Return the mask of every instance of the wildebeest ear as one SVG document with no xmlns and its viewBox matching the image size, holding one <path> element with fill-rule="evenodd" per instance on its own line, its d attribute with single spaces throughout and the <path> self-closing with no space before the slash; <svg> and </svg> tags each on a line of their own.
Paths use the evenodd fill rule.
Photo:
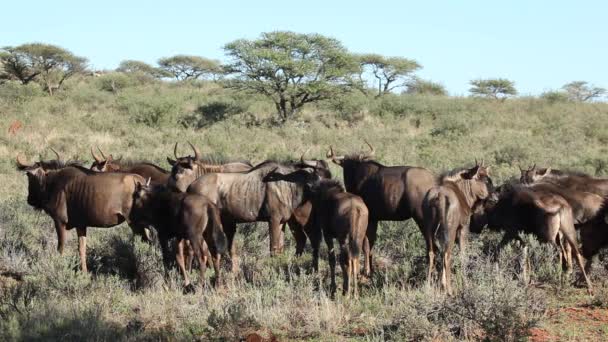
<svg viewBox="0 0 608 342">
<path fill-rule="evenodd" d="M 167 160 L 170 165 L 173 166 L 176 164 L 176 160 L 174 160 L 169 157 L 167 157 Z"/>
<path fill-rule="evenodd" d="M 463 179 L 471 179 L 476 176 L 478 174 L 480 167 L 477 165 L 472 168 L 465 171 L 460 174 Z"/>
</svg>

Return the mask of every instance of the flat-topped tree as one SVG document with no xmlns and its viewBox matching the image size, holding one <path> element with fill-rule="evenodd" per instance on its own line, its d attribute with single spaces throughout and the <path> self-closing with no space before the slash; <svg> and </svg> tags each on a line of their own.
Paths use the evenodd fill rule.
<svg viewBox="0 0 608 342">
<path fill-rule="evenodd" d="M 198 56 L 186 55 L 174 55 L 176 56 L 161 58 L 158 62 L 160 68 L 170 75 L 174 77 L 179 81 L 191 80 L 203 78 L 214 78 L 222 73 L 221 62 Z"/>
<path fill-rule="evenodd" d="M 227 87 L 263 94 L 272 100 L 282 121 L 291 117 L 299 111 L 305 104 L 332 98 L 351 89 L 353 76 L 357 71 L 358 67 L 354 58 L 338 40 L 317 34 L 303 34 L 286 31 L 276 31 L 262 34 L 260 38 L 255 40 L 240 39 L 225 45 L 224 49 L 231 60 L 225 67 L 227 73 L 233 76 L 225 82 Z"/>
<path fill-rule="evenodd" d="M 606 89 L 588 84 L 588 82 L 584 81 L 576 81 L 565 84 L 562 88 L 566 93 L 567 97 L 572 101 L 583 102 L 589 101 L 593 99 L 598 98 L 606 94 Z"/>
<path fill-rule="evenodd" d="M 14 47 L 5 47 L 0 55 L 5 75 L 10 78 L 19 80 L 23 85 L 33 81 L 38 81 L 49 95 L 53 95 L 54 90 L 60 89 L 64 82 L 66 80 L 75 74 L 85 72 L 87 59 L 82 57 L 77 56 L 65 49 L 54 45 L 38 43 L 30 43 Z"/>
<path fill-rule="evenodd" d="M 403 87 L 414 72 L 422 67 L 414 60 L 401 57 L 387 57 L 376 54 L 364 54 L 357 56 L 361 67 L 361 72 L 366 72 L 367 68 L 376 80 L 378 90 L 377 97 L 387 94 L 399 87 Z"/>
<path fill-rule="evenodd" d="M 152 66 L 144 62 L 136 60 L 123 60 L 120 64 L 116 71 L 120 72 L 129 73 L 137 73 L 141 74 L 155 78 L 172 77 L 174 75 L 169 73 L 165 70 Z"/>
<path fill-rule="evenodd" d="M 480 79 L 469 81 L 472 86 L 468 91 L 474 96 L 490 98 L 504 100 L 509 96 L 513 96 L 517 95 L 517 91 L 514 85 L 514 82 L 506 79 L 500 78 L 495 79 Z"/>
</svg>

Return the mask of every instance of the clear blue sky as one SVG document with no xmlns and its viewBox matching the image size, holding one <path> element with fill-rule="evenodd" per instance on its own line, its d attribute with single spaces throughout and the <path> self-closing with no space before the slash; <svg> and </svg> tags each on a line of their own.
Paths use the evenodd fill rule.
<svg viewBox="0 0 608 342">
<path fill-rule="evenodd" d="M 3 14 L 0 23 L 0 46 L 17 45 L 28 42 L 43 42 L 59 45 L 89 59 L 94 69 L 115 68 L 122 59 L 136 59 L 154 63 L 158 58 L 180 53 L 197 55 L 224 60 L 222 45 L 237 38 L 256 38 L 262 31 L 289 30 L 305 33 L 315 32 L 338 38 L 352 52 L 371 52 L 391 56 L 403 56 L 417 60 L 424 68 L 418 73 L 421 77 L 442 82 L 453 95 L 465 95 L 469 87 L 468 81 L 475 78 L 505 77 L 514 80 L 521 94 L 537 94 L 545 90 L 557 88 L 572 80 L 583 80 L 608 88 L 608 1 L 540 1 L 530 0 L 492 1 L 488 0 L 416 1 L 347 1 L 315 0 L 293 1 L 284 0 L 262 1 L 146 1 L 110 0 L 94 2 L 57 0 L 53 1 L 6 1 L 1 7 Z"/>
</svg>

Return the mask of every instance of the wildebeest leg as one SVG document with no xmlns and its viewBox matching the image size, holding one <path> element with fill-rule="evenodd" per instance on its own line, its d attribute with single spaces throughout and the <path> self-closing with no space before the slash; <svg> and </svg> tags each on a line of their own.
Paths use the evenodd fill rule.
<svg viewBox="0 0 608 342">
<path fill-rule="evenodd" d="M 207 257 L 208 251 L 206 247 L 205 243 L 203 239 L 193 240 L 191 244 L 194 251 L 194 255 L 198 261 L 199 265 L 199 274 L 201 287 L 204 288 L 206 287 L 206 282 L 205 275 L 207 267 Z"/>
<path fill-rule="evenodd" d="M 350 287 L 350 276 L 351 270 L 350 259 L 348 256 L 347 248 L 343 243 L 340 249 L 339 261 L 340 259 L 340 265 L 343 277 L 343 288 L 342 295 L 345 296 L 350 297 L 351 288 Z"/>
<path fill-rule="evenodd" d="M 231 271 L 234 273 L 238 271 L 238 263 L 236 251 L 236 247 L 233 242 L 234 242 L 234 238 L 236 231 L 236 224 L 232 221 L 225 221 L 227 222 L 222 221 L 222 223 L 227 240 L 227 246 L 230 252 Z"/>
<path fill-rule="evenodd" d="M 335 276 L 336 260 L 335 253 L 333 243 L 333 239 L 332 237 L 324 236 L 328 250 L 328 260 L 330 268 L 330 277 L 331 281 L 330 288 L 330 292 L 333 299 L 334 294 L 335 296 L 336 288 Z"/>
<path fill-rule="evenodd" d="M 583 276 L 588 288 L 588 292 L 591 296 L 593 293 L 592 285 L 590 280 L 585 269 L 582 256 L 578 248 L 576 238 L 576 233 L 573 222 L 572 216 L 566 212 L 562 211 L 560 214 L 560 229 L 565 238 L 570 245 L 575 256 L 578 265 L 581 269 Z"/>
<path fill-rule="evenodd" d="M 190 283 L 189 277 L 185 265 L 184 253 L 185 239 L 179 237 L 176 243 L 176 260 L 184 281 L 184 293 L 194 293 L 194 287 Z"/>
<path fill-rule="evenodd" d="M 425 234 L 425 240 L 427 251 L 427 260 L 428 264 L 427 275 L 427 284 L 430 286 L 432 282 L 432 278 L 435 265 L 435 256 L 436 246 L 434 240 L 434 232 L 427 230 Z"/>
<path fill-rule="evenodd" d="M 193 241 L 189 239 L 185 241 L 184 249 L 186 270 L 187 272 L 191 272 L 192 271 L 192 267 L 196 253 L 195 250 L 197 247 L 190 242 Z"/>
<path fill-rule="evenodd" d="M 281 246 L 282 226 L 279 218 L 275 217 L 271 217 L 269 221 L 270 235 L 270 251 L 272 257 L 281 253 Z"/>
<path fill-rule="evenodd" d="M 466 252 L 468 240 L 468 235 L 469 229 L 466 227 L 461 227 L 458 231 L 458 241 L 460 257 L 461 265 L 461 270 L 460 270 L 463 281 L 466 285 L 467 276 L 466 278 L 466 267 L 467 257 Z"/>
<path fill-rule="evenodd" d="M 302 256 L 306 243 L 306 235 L 304 231 L 304 227 L 297 222 L 293 217 L 288 222 L 289 227 L 296 241 L 296 256 Z"/>
<path fill-rule="evenodd" d="M 352 263 L 350 279 L 352 279 L 352 281 L 354 289 L 354 296 L 356 299 L 359 298 L 358 273 L 359 275 L 359 257 L 351 257 L 350 259 Z"/>
<path fill-rule="evenodd" d="M 77 231 L 79 248 L 79 252 L 81 267 L 82 271 L 86 273 L 88 272 L 86 261 L 86 227 L 77 227 Z"/>
<path fill-rule="evenodd" d="M 373 266 L 372 253 L 373 247 L 375 243 L 377 231 L 378 222 L 370 219 L 368 223 L 368 227 L 366 233 L 366 238 L 364 239 L 363 250 L 364 254 L 365 262 L 364 268 L 366 276 L 370 276 L 373 272 Z"/>
<path fill-rule="evenodd" d="M 57 250 L 61 256 L 64 252 L 65 243 L 67 238 L 67 234 L 66 225 L 57 219 L 55 219 L 54 221 L 58 240 Z"/>
<path fill-rule="evenodd" d="M 162 234 L 158 234 L 159 239 L 159 243 L 161 248 L 161 254 L 162 254 L 165 273 L 165 277 L 168 278 L 169 272 L 170 263 L 169 248 L 169 239 L 166 235 Z"/>
<path fill-rule="evenodd" d="M 308 235 L 311 242 L 312 254 L 312 267 L 314 272 L 318 272 L 319 268 L 319 253 L 321 241 L 323 235 L 320 227 L 311 226 L 308 230 Z"/>
</svg>

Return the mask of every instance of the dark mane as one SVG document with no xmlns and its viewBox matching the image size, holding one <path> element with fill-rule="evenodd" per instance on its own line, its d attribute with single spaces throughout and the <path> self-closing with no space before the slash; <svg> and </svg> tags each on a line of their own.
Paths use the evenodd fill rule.
<svg viewBox="0 0 608 342">
<path fill-rule="evenodd" d="M 373 156 L 371 156 L 365 153 L 358 152 L 356 153 L 351 153 L 344 156 L 344 159 L 355 161 L 364 162 L 376 162 L 373 160 Z"/>
<path fill-rule="evenodd" d="M 49 160 L 45 161 L 40 161 L 35 163 L 30 167 L 23 169 L 28 170 L 34 169 L 40 167 L 46 170 L 58 170 L 70 166 L 75 166 L 82 167 L 83 162 L 76 160 L 69 160 L 65 161 L 61 160 Z"/>
<path fill-rule="evenodd" d="M 344 186 L 343 185 L 339 180 L 335 179 L 322 179 L 316 182 L 315 182 L 311 190 L 314 192 L 323 192 L 328 191 L 335 188 L 338 188 L 340 192 L 344 192 L 345 190 Z"/>
<path fill-rule="evenodd" d="M 101 174 L 100 172 L 94 171 L 79 164 L 73 164 L 71 165 L 67 165 L 69 166 L 77 169 L 83 172 L 88 175 L 94 175 Z"/>
<path fill-rule="evenodd" d="M 445 171 L 440 174 L 437 178 L 438 182 L 440 183 L 448 179 L 458 175 L 462 173 L 464 171 L 469 169 L 465 167 L 459 167 L 454 169 Z"/>
<path fill-rule="evenodd" d="M 593 176 L 583 172 L 575 170 L 563 170 L 551 169 L 550 174 L 560 176 L 575 176 L 580 177 L 593 178 Z M 537 170 L 542 172 L 540 173 L 544 173 L 547 169 L 545 168 L 542 168 Z"/>
<path fill-rule="evenodd" d="M 290 160 L 286 161 L 272 160 L 266 160 L 253 166 L 248 172 L 251 172 L 272 165 L 280 166 L 279 165 L 286 167 L 295 167 L 301 163 L 298 162 L 300 161 L 296 162 Z"/>
<path fill-rule="evenodd" d="M 164 173 L 170 172 L 166 170 L 154 163 L 144 160 L 136 160 L 128 159 L 126 160 L 116 160 L 112 162 L 114 162 L 122 167 L 131 167 L 143 164 L 146 165 L 153 167 L 160 171 Z"/>
</svg>

